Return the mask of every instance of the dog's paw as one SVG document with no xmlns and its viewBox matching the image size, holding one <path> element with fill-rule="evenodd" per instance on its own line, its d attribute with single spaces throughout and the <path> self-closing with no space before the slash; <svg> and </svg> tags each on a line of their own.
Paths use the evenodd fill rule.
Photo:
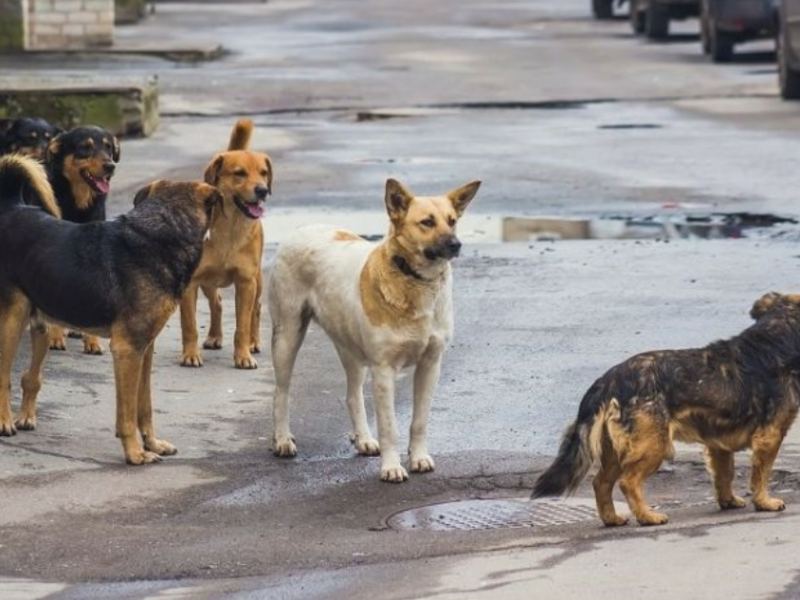
<svg viewBox="0 0 800 600">
<path fill-rule="evenodd" d="M 127 453 L 125 457 L 126 462 L 130 465 L 136 466 L 156 463 L 162 460 L 161 456 L 154 452 L 152 452 L 142 449 L 138 449 L 138 450 Z"/>
<path fill-rule="evenodd" d="M 160 456 L 168 456 L 177 454 L 178 450 L 175 446 L 164 440 L 146 438 L 144 442 L 144 448 Z"/>
<path fill-rule="evenodd" d="M 211 350 L 220 350 L 223 346 L 223 341 L 221 337 L 209 336 L 203 343 L 203 348 Z"/>
<path fill-rule="evenodd" d="M 742 498 L 737 496 L 733 496 L 729 499 L 719 501 L 719 505 L 721 509 L 725 510 L 732 509 L 738 509 L 746 507 L 746 501 Z"/>
<path fill-rule="evenodd" d="M 36 426 L 36 415 L 30 415 L 21 413 L 16 416 L 14 424 L 18 430 L 23 431 L 30 431 L 35 430 Z"/>
<path fill-rule="evenodd" d="M 12 436 L 16 435 L 17 431 L 14 423 L 11 418 L 10 414 L 4 418 L 0 418 L 0 435 L 5 437 Z"/>
<path fill-rule="evenodd" d="M 50 343 L 49 348 L 51 350 L 62 351 L 66 351 L 67 347 L 66 346 L 66 342 L 63 336 L 55 337 L 50 339 Z"/>
<path fill-rule="evenodd" d="M 252 356 L 248 354 L 248 355 L 235 356 L 234 359 L 235 367 L 238 369 L 257 369 L 259 363 Z"/>
<path fill-rule="evenodd" d="M 432 472 L 435 468 L 435 464 L 432 458 L 427 454 L 422 454 L 418 456 L 412 455 L 410 459 L 410 471 L 418 473 Z"/>
<path fill-rule="evenodd" d="M 295 457 L 297 454 L 297 449 L 294 436 L 276 437 L 273 441 L 273 454 L 278 457 L 287 458 Z"/>
<path fill-rule="evenodd" d="M 360 436 L 356 434 L 350 434 L 350 440 L 357 450 L 358 454 L 365 456 L 376 456 L 380 455 L 380 446 L 378 441 L 371 436 Z"/>
<path fill-rule="evenodd" d="M 103 355 L 103 348 L 98 338 L 88 336 L 84 336 L 84 353 L 91 355 Z"/>
<path fill-rule="evenodd" d="M 260 342 L 255 342 L 250 344 L 250 352 L 253 354 L 260 354 L 261 352 Z"/>
<path fill-rule="evenodd" d="M 770 497 L 757 500 L 754 499 L 754 504 L 757 511 L 781 511 L 785 510 L 786 506 L 784 501 L 778 498 Z"/>
<path fill-rule="evenodd" d="M 198 353 L 191 353 L 187 352 L 182 355 L 181 362 L 181 366 L 186 367 L 202 367 L 203 363 L 201 355 Z"/>
<path fill-rule="evenodd" d="M 666 514 L 660 513 L 653 511 L 649 511 L 637 517 L 637 520 L 641 526 L 653 526 L 662 525 L 668 523 L 668 517 Z"/>
<path fill-rule="evenodd" d="M 604 524 L 607 527 L 617 527 L 626 525 L 629 521 L 628 517 L 621 516 L 616 514 L 611 517 L 602 519 Z"/>
<path fill-rule="evenodd" d="M 381 476 L 380 474 L 381 481 L 393 483 L 402 483 L 408 479 L 408 472 L 400 465 L 393 466 L 393 465 L 381 467 Z"/>
</svg>

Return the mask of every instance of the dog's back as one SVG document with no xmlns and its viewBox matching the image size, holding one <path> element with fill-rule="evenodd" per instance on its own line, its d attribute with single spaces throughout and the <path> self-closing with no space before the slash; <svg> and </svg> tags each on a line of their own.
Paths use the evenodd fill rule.
<svg viewBox="0 0 800 600">
<path fill-rule="evenodd" d="M 354 308 L 360 305 L 359 285 L 361 272 L 370 252 L 374 250 L 375 245 L 352 233 L 326 225 L 310 225 L 299 229 L 281 244 L 275 258 L 268 288 L 268 298 L 273 324 L 284 321 L 299 310 L 309 317 L 314 317 L 333 338 L 351 337 L 355 333 L 344 331 L 354 319 Z"/>
</svg>

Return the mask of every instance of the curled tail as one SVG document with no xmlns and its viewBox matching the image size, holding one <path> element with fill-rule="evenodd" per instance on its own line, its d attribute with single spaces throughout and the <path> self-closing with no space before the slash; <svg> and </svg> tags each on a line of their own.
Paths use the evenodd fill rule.
<svg viewBox="0 0 800 600">
<path fill-rule="evenodd" d="M 589 471 L 596 459 L 600 456 L 603 431 L 609 410 L 618 411 L 618 402 L 608 395 L 606 389 L 598 381 L 588 390 L 581 403 L 578 418 L 569 426 L 564 434 L 558 453 L 554 461 L 545 472 L 541 474 L 535 483 L 531 498 L 537 498 L 545 496 L 555 496 L 573 493 Z"/>
<path fill-rule="evenodd" d="M 11 154 L 0 158 L 0 211 L 13 205 L 24 204 L 39 206 L 55 217 L 60 218 L 61 213 L 43 165 L 34 159 L 17 154 Z"/>
<path fill-rule="evenodd" d="M 253 121 L 248 119 L 240 119 L 235 124 L 231 134 L 228 147 L 228 151 L 239 150 L 248 150 L 254 127 Z"/>
</svg>

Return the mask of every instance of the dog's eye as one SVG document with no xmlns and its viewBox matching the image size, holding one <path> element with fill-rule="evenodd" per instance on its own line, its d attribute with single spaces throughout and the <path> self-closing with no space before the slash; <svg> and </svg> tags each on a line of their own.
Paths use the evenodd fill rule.
<svg viewBox="0 0 800 600">
<path fill-rule="evenodd" d="M 76 155 L 81 158 L 87 158 L 91 156 L 92 152 L 92 148 L 88 147 L 79 147 L 76 151 Z"/>
<path fill-rule="evenodd" d="M 452 217 L 449 217 L 448 220 L 448 224 L 451 228 L 455 226 L 456 224 L 456 219 Z"/>
<path fill-rule="evenodd" d="M 436 224 L 434 219 L 432 218 L 428 218 L 421 221 L 420 220 L 420 225 L 426 228 L 433 228 Z"/>
<path fill-rule="evenodd" d="M 269 174 L 270 173 L 266 170 L 264 170 L 260 173 L 263 178 L 267 178 Z"/>
<path fill-rule="evenodd" d="M 32 132 L 30 136 L 32 139 L 36 139 L 38 138 L 38 134 L 36 132 Z"/>
<path fill-rule="evenodd" d="M 234 171 L 234 176 L 239 177 L 245 177 L 246 175 L 246 171 L 241 169 L 236 169 L 238 170 Z"/>
</svg>

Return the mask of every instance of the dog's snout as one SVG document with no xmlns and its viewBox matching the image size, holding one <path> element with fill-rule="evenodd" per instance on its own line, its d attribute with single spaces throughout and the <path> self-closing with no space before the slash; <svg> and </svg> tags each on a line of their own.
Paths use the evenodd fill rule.
<svg viewBox="0 0 800 600">
<path fill-rule="evenodd" d="M 105 174 L 110 176 L 114 174 L 116 166 L 115 162 L 109 161 L 105 161 L 103 165 L 103 170 Z"/>
<path fill-rule="evenodd" d="M 269 186 L 260 185 L 255 187 L 254 192 L 255 196 L 260 200 L 265 200 L 268 195 L 269 195 L 270 191 Z"/>
<path fill-rule="evenodd" d="M 459 255 L 462 244 L 456 237 L 451 237 L 445 241 L 445 248 L 449 256 L 454 257 Z"/>
</svg>

